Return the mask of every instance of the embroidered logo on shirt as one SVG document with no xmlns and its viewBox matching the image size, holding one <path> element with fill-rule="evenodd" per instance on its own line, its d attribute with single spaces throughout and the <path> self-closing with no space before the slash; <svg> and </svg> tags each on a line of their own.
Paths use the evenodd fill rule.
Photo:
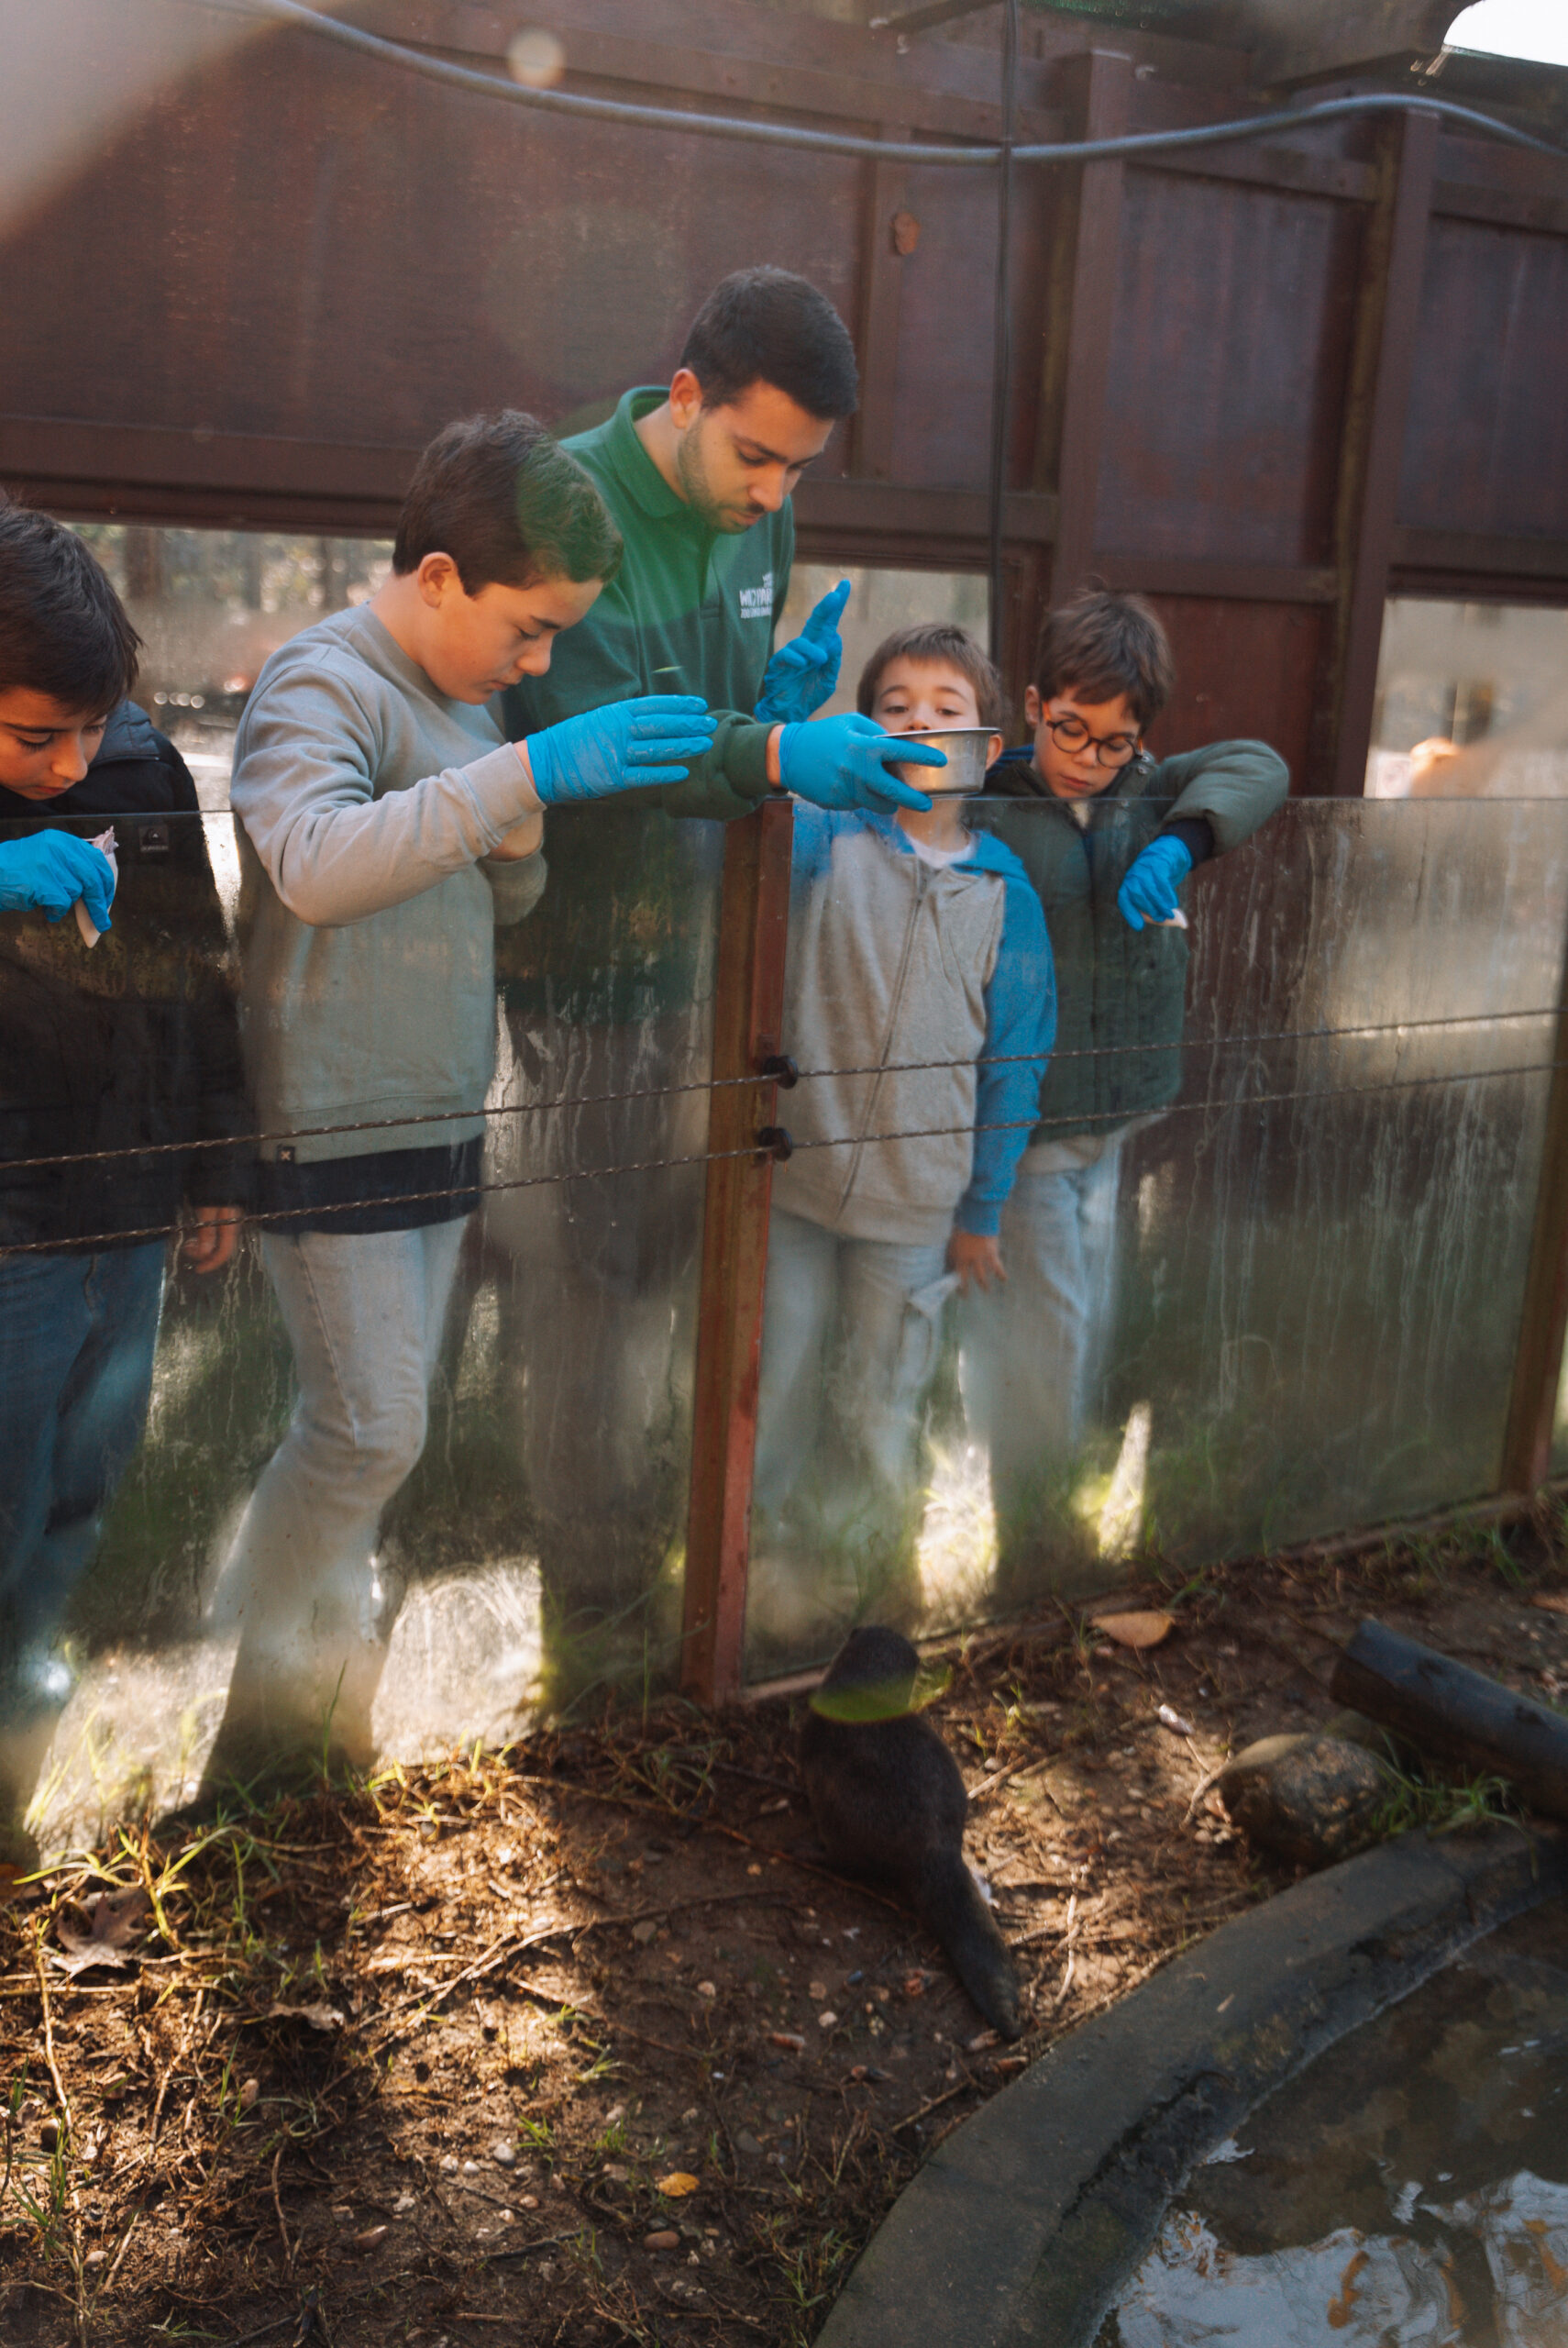
<svg viewBox="0 0 1568 2348">
<path fill-rule="evenodd" d="M 773 575 L 770 571 L 764 576 L 760 585 L 738 588 L 739 613 L 742 619 L 764 618 L 771 621 L 773 615 Z"/>
</svg>

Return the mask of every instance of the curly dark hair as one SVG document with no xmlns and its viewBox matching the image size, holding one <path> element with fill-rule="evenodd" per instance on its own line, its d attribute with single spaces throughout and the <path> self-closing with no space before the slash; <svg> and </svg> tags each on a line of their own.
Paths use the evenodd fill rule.
<svg viewBox="0 0 1568 2348">
<path fill-rule="evenodd" d="M 1068 690 L 1090 705 L 1125 696 L 1142 731 L 1152 725 L 1167 703 L 1175 683 L 1175 667 L 1167 635 L 1154 610 L 1140 596 L 1093 586 L 1046 614 L 1035 655 L 1033 681 L 1043 702 Z"/>
</svg>

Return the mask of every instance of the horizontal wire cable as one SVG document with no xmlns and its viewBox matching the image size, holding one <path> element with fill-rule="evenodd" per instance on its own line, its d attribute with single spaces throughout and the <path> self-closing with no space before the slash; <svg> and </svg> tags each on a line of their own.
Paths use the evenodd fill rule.
<svg viewBox="0 0 1568 2348">
<path fill-rule="evenodd" d="M 538 111 L 714 138 L 890 161 L 966 168 L 999 168 L 1005 151 L 1000 144 L 942 145 L 926 142 L 895 142 L 729 116 L 707 114 L 526 85 L 412 48 L 324 16 L 297 0 L 201 0 L 204 6 L 221 6 L 227 14 L 265 18 L 312 33 L 363 55 L 455 87 Z M 1557 160 L 1565 160 L 1565 150 L 1485 111 L 1432 95 L 1381 93 L 1353 95 L 1219 123 L 1098 139 L 1017 144 L 1011 150 L 1013 161 L 1050 164 L 1159 152 L 1241 140 L 1284 129 L 1378 111 L 1427 111 Z"/>
<path fill-rule="evenodd" d="M 767 1154 L 767 1145 L 754 1141 L 737 1147 L 497 1180 L 456 1184 L 369 1201 L 358 1200 L 242 1213 L 237 1219 L 245 1224 L 264 1225 L 454 1198 L 502 1194 L 548 1185 L 746 1158 Z M 1447 1084 L 1471 1084 L 1506 1077 L 1553 1072 L 1568 1066 L 1568 1060 L 1555 1059 L 1499 1069 L 1388 1080 L 1370 1086 L 1325 1087 L 1165 1104 L 1156 1113 L 1163 1116 L 1208 1111 L 1228 1112 L 1297 1102 L 1365 1097 Z M 1031 1130 L 1065 1125 L 1083 1130 L 1083 1117 L 1064 1115 L 1053 1119 L 1028 1118 L 805 1140 L 791 1144 L 790 1156 L 812 1150 L 927 1138 L 946 1138 L 985 1132 Z M 183 1221 L 37 1242 L 0 1244 L 0 1257 L 39 1253 L 80 1253 L 92 1248 L 166 1236 L 201 1227 Z M 1110 1125 L 1117 1121 L 1109 1115 L 1095 1122 Z"/>
<path fill-rule="evenodd" d="M 124 1145 L 109 1149 L 0 1160 L 0 1180 L 16 1172 L 242 1148 L 248 1149 L 348 1134 L 414 1130 L 463 1122 L 539 1115 L 565 1109 L 677 1098 L 695 1093 L 782 1083 L 777 1073 L 754 1072 L 734 1077 L 712 1077 L 602 1093 L 564 1093 L 541 1101 L 500 1103 L 473 1109 L 146 1145 Z M 1240 1050 L 1297 1041 L 1310 1042 L 1417 1033 L 1459 1026 L 1484 1026 L 1560 1015 L 1556 1007 L 1446 1015 L 1440 1018 L 1210 1037 L 1182 1036 L 1167 1042 L 1103 1046 L 797 1070 L 796 1082 L 844 1078 L 1124 1057 L 1195 1050 Z"/>
</svg>

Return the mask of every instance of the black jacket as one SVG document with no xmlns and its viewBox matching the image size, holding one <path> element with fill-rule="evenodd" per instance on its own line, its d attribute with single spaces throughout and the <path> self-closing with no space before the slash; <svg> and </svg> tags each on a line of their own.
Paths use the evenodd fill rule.
<svg viewBox="0 0 1568 2348">
<path fill-rule="evenodd" d="M 56 828 L 93 838 L 113 825 L 118 873 L 111 930 L 89 951 L 72 915 L 53 925 L 38 910 L 0 914 L 0 1244 L 139 1244 L 134 1235 L 172 1224 L 182 1202 L 245 1204 L 251 1153 L 244 1146 L 149 1154 L 149 1146 L 235 1137 L 252 1129 L 243 1085 L 229 949 L 193 780 L 178 752 L 133 702 L 115 712 L 84 780 L 44 806 L 0 788 L 0 839 Z M 22 1164 L 97 1152 L 115 1153 L 94 1164 Z"/>
</svg>

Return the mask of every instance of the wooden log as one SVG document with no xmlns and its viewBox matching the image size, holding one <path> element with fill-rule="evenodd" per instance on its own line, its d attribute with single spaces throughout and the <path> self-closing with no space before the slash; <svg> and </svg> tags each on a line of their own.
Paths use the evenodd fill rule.
<svg viewBox="0 0 1568 2348">
<path fill-rule="evenodd" d="M 1369 1716 L 1431 1755 L 1507 1778 L 1531 1808 L 1568 1820 L 1568 1717 L 1375 1622 L 1364 1621 L 1334 1666 L 1331 1689 L 1337 1700 Z"/>
</svg>

